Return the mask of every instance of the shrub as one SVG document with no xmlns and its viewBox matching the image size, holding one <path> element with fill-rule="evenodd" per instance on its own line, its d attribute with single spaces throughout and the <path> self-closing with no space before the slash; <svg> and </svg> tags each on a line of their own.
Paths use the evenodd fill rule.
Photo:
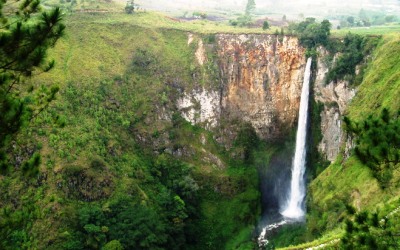
<svg viewBox="0 0 400 250">
<path fill-rule="evenodd" d="M 374 176 L 378 181 L 382 189 L 390 187 L 393 176 L 393 171 L 399 169 L 400 165 L 400 120 L 398 116 L 391 117 L 388 110 L 384 108 L 381 113 L 380 117 L 376 118 L 371 116 L 359 123 L 352 122 L 349 118 L 345 117 L 344 121 L 346 125 L 346 129 L 355 136 L 357 137 L 356 142 L 357 144 L 354 150 L 356 155 L 364 164 L 370 168 Z"/>
<path fill-rule="evenodd" d="M 264 29 L 262 30 L 266 30 L 270 28 L 269 22 L 268 21 L 264 21 L 263 24 L 262 28 Z"/>
<path fill-rule="evenodd" d="M 288 30 L 292 31 L 299 36 L 299 40 L 302 45 L 309 49 L 314 48 L 320 45 L 326 46 L 328 43 L 328 39 L 330 34 L 331 24 L 328 20 L 323 20 L 320 24 L 316 23 L 315 18 L 307 18 L 306 20 L 297 24 L 291 24 Z"/>
</svg>

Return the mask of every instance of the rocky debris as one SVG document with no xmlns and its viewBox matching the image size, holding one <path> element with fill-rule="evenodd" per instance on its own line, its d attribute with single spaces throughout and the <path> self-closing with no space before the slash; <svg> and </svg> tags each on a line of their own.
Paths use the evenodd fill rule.
<svg viewBox="0 0 400 250">
<path fill-rule="evenodd" d="M 198 43 L 198 46 L 196 51 L 195 54 L 198 64 L 202 66 L 206 61 L 207 60 L 206 53 L 204 46 L 203 41 L 200 39 Z"/>
<path fill-rule="evenodd" d="M 205 156 L 203 156 L 203 162 L 210 164 L 215 168 L 221 170 L 226 168 L 225 164 L 215 155 L 210 152 L 207 151 L 203 149 Z"/>
</svg>

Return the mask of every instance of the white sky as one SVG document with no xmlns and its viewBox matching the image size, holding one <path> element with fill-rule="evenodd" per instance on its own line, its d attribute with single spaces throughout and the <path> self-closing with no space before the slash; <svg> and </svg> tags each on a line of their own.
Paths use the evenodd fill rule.
<svg viewBox="0 0 400 250">
<path fill-rule="evenodd" d="M 322 15 L 341 11 L 358 13 L 361 8 L 368 9 L 385 11 L 396 15 L 400 15 L 400 0 L 317 0 L 255 0 L 257 10 L 260 12 L 271 13 L 298 14 L 302 13 L 306 15 Z M 144 8 L 170 12 L 199 11 L 208 11 L 213 10 L 223 12 L 232 11 L 239 12 L 244 10 L 247 0 L 136 0 L 135 2 Z"/>
</svg>

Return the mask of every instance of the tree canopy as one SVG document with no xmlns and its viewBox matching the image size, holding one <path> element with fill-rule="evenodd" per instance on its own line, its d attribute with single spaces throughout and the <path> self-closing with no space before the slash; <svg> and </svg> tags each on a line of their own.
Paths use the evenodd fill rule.
<svg viewBox="0 0 400 250">
<path fill-rule="evenodd" d="M 255 1 L 256 0 L 248 0 L 247 3 L 245 11 L 245 15 L 251 15 L 254 11 L 256 6 Z"/>
<path fill-rule="evenodd" d="M 388 188 L 392 183 L 393 175 L 393 171 L 400 168 L 400 120 L 399 118 L 400 110 L 395 116 L 391 117 L 388 109 L 384 108 L 381 113 L 380 117 L 376 117 L 370 116 L 360 123 L 353 122 L 347 117 L 344 118 L 346 129 L 356 137 L 356 142 L 357 144 L 354 150 L 358 158 L 367 166 L 372 170 L 372 173 L 379 183 L 382 188 Z"/>
<path fill-rule="evenodd" d="M 299 36 L 299 40 L 301 44 L 309 49 L 314 48 L 319 45 L 327 46 L 328 40 L 330 34 L 331 24 L 328 20 L 324 20 L 320 23 L 317 23 L 315 18 L 306 18 L 306 20 L 301 22 L 297 24 L 292 24 L 289 28 L 291 32 L 293 32 Z"/>
<path fill-rule="evenodd" d="M 0 5 L 0 17 L 2 25 L 0 31 L 0 169 L 3 171 L 7 170 L 9 166 L 5 151 L 10 143 L 12 136 L 16 134 L 21 128 L 40 112 L 47 107 L 50 102 L 54 99 L 58 89 L 57 87 L 43 88 L 37 90 L 33 87 L 28 88 L 26 83 L 32 75 L 51 70 L 55 64 L 52 60 L 46 60 L 46 52 L 49 47 L 54 46 L 56 42 L 62 35 L 65 27 L 62 21 L 62 14 L 59 7 L 47 12 L 39 12 L 40 0 L 27 0 L 22 2 L 16 1 L 7 2 L 6 4 L 2 1 Z M 38 155 L 30 162 L 28 166 L 32 166 L 38 163 Z"/>
</svg>

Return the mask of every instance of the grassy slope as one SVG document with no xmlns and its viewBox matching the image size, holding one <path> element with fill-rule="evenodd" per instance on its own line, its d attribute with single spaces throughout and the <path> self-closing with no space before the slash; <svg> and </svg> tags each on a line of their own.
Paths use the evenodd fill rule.
<svg viewBox="0 0 400 250">
<path fill-rule="evenodd" d="M 341 37 L 346 35 L 346 34 L 350 32 L 351 33 L 363 35 L 382 35 L 391 33 L 398 32 L 400 31 L 400 25 L 396 24 L 397 25 L 372 26 L 370 27 L 363 27 L 345 28 L 338 30 L 333 30 L 332 33 L 333 36 L 337 36 Z"/>
<path fill-rule="evenodd" d="M 11 182 L 2 188 L 10 188 L 10 195 L 23 195 L 37 213 L 29 218 L 29 225 L 24 229 L 28 235 L 26 241 L 34 247 L 44 248 L 48 242 L 59 242 L 73 231 L 72 224 L 65 223 L 76 217 L 76 210 L 85 202 L 66 196 L 64 191 L 57 186 L 62 181 L 66 168 L 79 167 L 90 173 L 90 161 L 97 158 L 104 160 L 108 170 L 101 174 L 94 174 L 96 183 L 100 183 L 109 175 L 114 185 L 104 191 L 108 197 L 93 202 L 105 207 L 112 200 L 121 195 L 132 195 L 138 202 L 151 204 L 156 191 L 151 185 L 146 184 L 147 178 L 151 178 L 149 160 L 140 152 L 137 134 L 146 135 L 156 139 L 173 131 L 175 139 L 169 147 L 180 146 L 193 151 L 194 158 L 183 158 L 193 167 L 193 175 L 201 188 L 200 193 L 199 219 L 193 225 L 199 229 L 197 249 L 222 249 L 227 243 L 230 248 L 250 246 L 249 242 L 254 223 L 259 211 L 259 197 L 256 170 L 239 164 L 232 165 L 223 149 L 215 143 L 211 133 L 185 123 L 179 123 L 181 127 L 175 128 L 168 122 L 158 119 L 162 107 L 173 107 L 174 93 L 165 83 L 175 81 L 189 89 L 200 81 L 212 86 L 211 76 L 203 75 L 201 79 L 193 80 L 191 76 L 193 71 L 208 72 L 198 66 L 194 57 L 195 44 L 187 45 L 187 32 L 177 29 L 218 32 L 220 27 L 214 26 L 209 30 L 202 20 L 188 28 L 155 13 L 143 13 L 131 16 L 116 13 L 76 14 L 67 17 L 67 34 L 50 53 L 49 57 L 55 58 L 57 67 L 49 73 L 35 78 L 36 84 L 56 83 L 61 89 L 57 100 L 35 120 L 35 126 L 28 129 L 27 134 L 36 136 L 41 148 L 42 160 L 41 173 L 46 175 L 47 180 L 38 188 L 26 184 L 18 184 L 19 179 L 7 178 Z M 133 69 L 131 62 L 137 49 L 147 50 L 155 61 L 150 71 Z M 218 168 L 204 161 L 204 150 L 221 158 L 226 168 Z M 48 126 L 58 114 L 65 123 L 65 127 Z M 207 138 L 205 146 L 200 142 L 202 137 Z M 216 184 L 223 190 L 215 192 Z M 6 205 L 9 200 L 3 200 Z"/>
<path fill-rule="evenodd" d="M 397 56 L 400 50 L 400 38 L 399 33 L 393 33 L 385 36 L 384 37 L 380 47 L 378 48 L 373 56 L 373 62 L 365 76 L 363 83 L 360 87 L 357 95 L 349 108 L 348 113 L 350 118 L 358 121 L 371 114 L 373 115 L 377 114 L 385 107 L 395 113 L 400 107 L 400 61 L 398 56 Z"/>
<path fill-rule="evenodd" d="M 314 211 L 309 216 L 309 227 L 317 227 L 325 224 L 327 232 L 339 226 L 344 217 L 345 203 L 349 202 L 361 210 L 366 209 L 372 211 L 383 208 L 387 204 L 396 204 L 400 196 L 400 189 L 396 184 L 389 190 L 381 190 L 367 167 L 362 164 L 356 157 L 352 156 L 348 159 L 339 156 L 336 161 L 332 164 L 315 179 L 309 186 L 309 204 Z M 356 96 L 351 103 L 348 109 L 348 115 L 352 120 L 359 121 L 365 118 L 369 115 L 379 115 L 381 110 L 386 106 L 393 113 L 397 112 L 400 108 L 400 59 L 398 56 L 400 49 L 400 34 L 386 34 L 373 56 L 373 59 L 367 70 L 363 81 L 359 88 Z M 317 245 L 325 241 L 320 239 L 312 245 Z M 338 231 L 337 236 L 341 235 Z"/>
</svg>

